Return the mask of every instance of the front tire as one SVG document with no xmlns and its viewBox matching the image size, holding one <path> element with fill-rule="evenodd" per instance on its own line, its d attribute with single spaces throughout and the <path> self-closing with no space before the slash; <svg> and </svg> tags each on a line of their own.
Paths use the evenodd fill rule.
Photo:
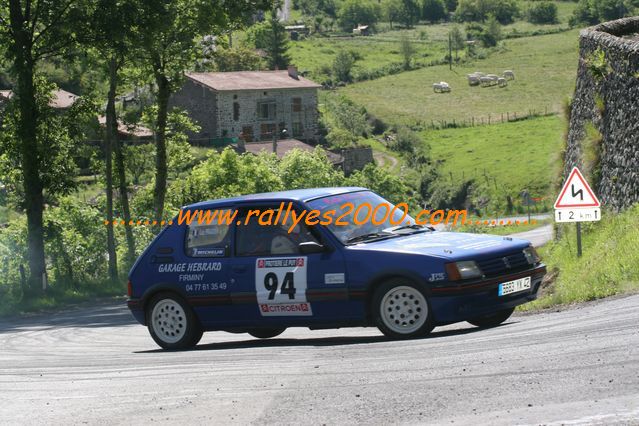
<svg viewBox="0 0 639 426">
<path fill-rule="evenodd" d="M 378 287 L 374 294 L 372 302 L 373 318 L 380 331 L 386 336 L 398 339 L 404 339 L 427 336 L 433 328 L 432 313 L 426 297 L 423 291 L 410 281 L 403 279 L 396 279 L 387 282 Z"/>
<path fill-rule="evenodd" d="M 511 316 L 515 309 L 516 308 L 510 308 L 505 310 L 499 311 L 493 314 L 488 315 L 468 320 L 469 323 L 478 327 L 484 328 L 488 328 L 497 326 L 501 324 L 507 320 Z"/>
<path fill-rule="evenodd" d="M 277 336 L 283 333 L 287 328 L 275 328 L 273 329 L 253 329 L 248 331 L 248 334 L 256 338 L 265 339 L 272 338 Z"/>
<path fill-rule="evenodd" d="M 173 293 L 162 293 L 153 297 L 149 303 L 147 310 L 147 321 L 149 333 L 153 339 L 160 347 L 170 350 L 189 349 L 194 347 L 201 339 L 203 332 L 201 327 L 194 313 L 183 298 Z"/>
</svg>

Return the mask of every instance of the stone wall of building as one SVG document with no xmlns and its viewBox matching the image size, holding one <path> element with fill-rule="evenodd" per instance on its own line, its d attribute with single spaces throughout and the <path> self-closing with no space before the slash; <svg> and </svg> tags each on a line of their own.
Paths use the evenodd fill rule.
<svg viewBox="0 0 639 426">
<path fill-rule="evenodd" d="M 217 121 L 219 125 L 218 137 L 223 137 L 225 134 L 230 137 L 237 137 L 242 131 L 246 136 L 246 127 L 252 128 L 253 141 L 268 139 L 272 136 L 262 137 L 262 124 L 277 124 L 278 131 L 286 128 L 288 136 L 306 141 L 315 139 L 317 133 L 318 119 L 318 110 L 317 89 L 294 89 L 250 90 L 218 92 L 218 111 Z M 261 119 L 258 115 L 258 105 L 262 102 L 275 102 L 275 119 Z M 299 98 L 301 102 L 300 111 L 293 111 L 293 98 Z M 234 120 L 235 102 L 239 104 L 239 113 L 238 120 Z"/>
<path fill-rule="evenodd" d="M 263 137 L 263 124 L 277 125 L 278 132 L 286 127 L 289 137 L 310 141 L 316 139 L 319 118 L 317 88 L 306 88 L 263 90 L 214 91 L 187 78 L 182 88 L 170 98 L 170 107 L 176 106 L 187 110 L 190 116 L 201 128 L 200 132 L 190 136 L 195 139 L 205 139 L 229 137 L 238 137 L 240 133 L 253 134 L 251 140 L 269 139 L 273 136 Z M 275 102 L 275 119 L 261 119 L 258 115 L 258 102 Z M 301 102 L 300 111 L 294 111 L 292 98 L 299 98 Z"/>
<path fill-rule="evenodd" d="M 631 17 L 598 25 L 581 31 L 580 36 L 580 55 L 575 93 L 571 104 L 569 133 L 566 147 L 564 176 L 568 175 L 573 166 L 581 167 L 591 159 L 585 160 L 586 143 L 588 126 L 600 133 L 601 141 L 596 148 L 598 161 L 589 177 L 595 185 L 595 191 L 603 204 L 615 210 L 623 209 L 639 201 L 639 17 Z M 603 55 L 604 61 L 599 60 Z"/>
<path fill-rule="evenodd" d="M 374 163 L 374 160 L 372 148 L 368 147 L 359 147 L 340 150 L 340 154 L 343 158 L 343 171 L 347 176 L 356 170 L 360 170 L 370 163 Z"/>
<path fill-rule="evenodd" d="M 217 137 L 218 128 L 217 121 L 218 114 L 217 109 L 217 93 L 204 86 L 196 83 L 191 80 L 186 79 L 181 89 L 172 95 L 169 101 L 169 108 L 178 107 L 186 110 L 193 121 L 195 121 L 201 128 L 200 132 L 190 136 L 196 139 L 204 139 L 206 140 Z"/>
</svg>

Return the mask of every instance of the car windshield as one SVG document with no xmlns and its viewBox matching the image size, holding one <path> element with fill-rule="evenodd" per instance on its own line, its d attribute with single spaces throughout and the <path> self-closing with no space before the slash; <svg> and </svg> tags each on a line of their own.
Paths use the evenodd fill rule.
<svg viewBox="0 0 639 426">
<path fill-rule="evenodd" d="M 359 191 L 320 198 L 309 202 L 309 207 L 320 212 L 320 220 L 339 240 L 346 244 L 351 244 L 403 235 L 407 232 L 413 232 L 424 231 L 429 229 L 415 224 L 414 219 L 408 215 L 408 206 L 402 202 L 396 206 L 371 191 Z"/>
</svg>

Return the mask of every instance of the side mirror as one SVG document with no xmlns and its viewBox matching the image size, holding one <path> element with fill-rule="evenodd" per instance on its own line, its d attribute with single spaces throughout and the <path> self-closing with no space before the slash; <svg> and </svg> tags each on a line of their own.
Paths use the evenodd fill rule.
<svg viewBox="0 0 639 426">
<path fill-rule="evenodd" d="M 320 244 L 316 242 L 311 241 L 307 242 L 303 242 L 299 244 L 299 249 L 302 254 L 307 254 L 322 253 L 325 251 L 325 247 L 321 244 Z"/>
</svg>

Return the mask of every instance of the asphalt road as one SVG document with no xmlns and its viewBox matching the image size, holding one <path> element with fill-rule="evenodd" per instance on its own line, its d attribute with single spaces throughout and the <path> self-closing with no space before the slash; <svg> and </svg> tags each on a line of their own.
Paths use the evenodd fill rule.
<svg viewBox="0 0 639 426">
<path fill-rule="evenodd" d="M 430 338 L 399 342 L 386 341 L 374 328 L 313 331 L 292 328 L 276 339 L 261 341 L 242 335 L 209 332 L 195 351 L 165 352 L 157 350 L 146 329 L 134 323 L 123 305 L 107 305 L 42 316 L 0 322 L 0 424 L 142 424 L 157 422 L 190 424 L 263 423 L 303 424 L 402 423 L 463 424 L 639 424 L 639 295 L 586 304 L 563 311 L 514 316 L 507 324 L 482 331 L 465 323 L 435 330 Z"/>
</svg>

